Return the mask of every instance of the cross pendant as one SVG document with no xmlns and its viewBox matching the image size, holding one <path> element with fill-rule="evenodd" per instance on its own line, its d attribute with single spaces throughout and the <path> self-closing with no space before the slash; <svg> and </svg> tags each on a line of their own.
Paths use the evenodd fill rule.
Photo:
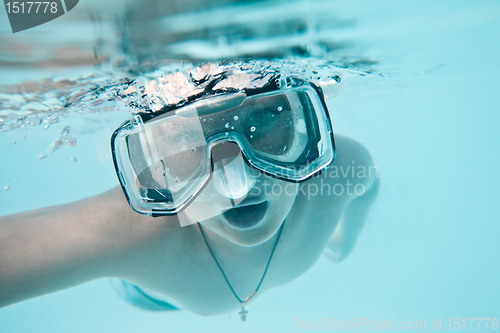
<svg viewBox="0 0 500 333">
<path fill-rule="evenodd" d="M 246 314 L 248 314 L 248 311 L 245 310 L 243 304 L 242 306 L 242 310 L 238 313 L 241 317 L 241 319 L 244 323 L 246 319 L 247 318 Z"/>
</svg>

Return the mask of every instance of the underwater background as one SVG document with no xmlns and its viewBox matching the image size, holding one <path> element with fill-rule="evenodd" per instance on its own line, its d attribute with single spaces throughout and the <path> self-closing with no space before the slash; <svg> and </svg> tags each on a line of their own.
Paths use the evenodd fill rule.
<svg viewBox="0 0 500 333">
<path fill-rule="evenodd" d="M 450 330 L 448 319 L 465 319 L 466 327 L 458 330 L 497 331 L 492 325 L 469 328 L 470 318 L 500 318 L 500 147 L 500 62 L 500 2 L 496 1 L 248 1 L 166 2 L 157 8 L 154 1 L 102 2 L 83 0 L 67 15 L 38 27 L 13 35 L 5 10 L 0 9 L 0 216 L 77 200 L 103 192 L 118 184 L 109 156 L 109 136 L 134 110 L 117 99 L 112 83 L 130 77 L 141 79 L 160 74 L 157 67 L 169 72 L 202 62 L 249 58 L 270 60 L 272 66 L 286 66 L 308 71 L 317 64 L 325 75 L 340 73 L 342 92 L 327 102 L 335 132 L 356 139 L 368 148 L 380 173 L 381 189 L 353 253 L 338 265 L 323 257 L 305 274 L 287 285 L 265 292 L 248 307 L 252 314 L 244 324 L 235 313 L 203 318 L 185 311 L 161 313 L 141 311 L 120 300 L 106 278 L 0 309 L 0 332 L 290 332 L 318 328 L 316 324 L 329 318 L 343 321 L 360 320 L 408 322 L 425 321 L 427 327 L 417 331 L 436 330 L 432 323 L 441 320 L 442 330 Z M 59 139 L 65 143 L 56 150 L 53 143 Z M 373 331 L 365 327 L 356 331 Z"/>
</svg>

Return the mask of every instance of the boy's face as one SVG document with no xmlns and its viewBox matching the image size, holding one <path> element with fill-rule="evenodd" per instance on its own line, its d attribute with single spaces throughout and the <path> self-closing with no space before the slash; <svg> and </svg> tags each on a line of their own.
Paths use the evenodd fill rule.
<svg viewBox="0 0 500 333">
<path fill-rule="evenodd" d="M 217 234 L 240 246 L 256 246 L 270 239 L 277 231 L 288 214 L 292 207 L 298 191 L 298 184 L 284 181 L 271 177 L 251 168 L 244 164 L 244 170 L 240 170 L 246 174 L 249 186 L 245 189 L 246 195 L 238 198 L 230 197 L 221 189 L 221 185 L 223 175 L 215 172 L 210 181 L 203 191 L 189 206 L 185 211 L 205 227 Z M 231 178 L 226 177 L 226 181 L 231 182 Z M 238 197 L 242 194 L 240 190 Z"/>
</svg>

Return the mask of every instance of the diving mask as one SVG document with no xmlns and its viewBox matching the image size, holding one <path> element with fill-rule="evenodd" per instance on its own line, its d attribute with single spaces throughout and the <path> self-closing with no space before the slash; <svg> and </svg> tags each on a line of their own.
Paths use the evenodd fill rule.
<svg viewBox="0 0 500 333">
<path fill-rule="evenodd" d="M 126 121 L 113 133 L 111 141 L 114 163 L 119 180 L 131 207 L 139 213 L 150 215 L 172 215 L 180 212 L 190 204 L 210 181 L 212 174 L 220 171 L 239 155 L 249 167 L 276 178 L 293 182 L 301 182 L 317 174 L 330 165 L 335 157 L 335 144 L 329 116 L 321 89 L 312 83 L 296 78 L 284 78 L 276 77 L 265 87 L 220 94 L 213 94 L 161 112 L 139 114 Z"/>
</svg>

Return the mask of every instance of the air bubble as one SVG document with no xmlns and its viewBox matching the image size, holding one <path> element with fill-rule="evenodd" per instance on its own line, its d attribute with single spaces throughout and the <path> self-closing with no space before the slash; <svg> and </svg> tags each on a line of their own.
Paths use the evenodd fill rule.
<svg viewBox="0 0 500 333">
<path fill-rule="evenodd" d="M 228 133 L 228 132 L 226 132 L 225 134 L 227 137 Z"/>
<path fill-rule="evenodd" d="M 234 129 L 234 126 L 231 126 L 231 129 Z"/>
<path fill-rule="evenodd" d="M 236 120 L 236 122 L 239 118 L 236 114 L 234 117 L 234 120 Z"/>
<path fill-rule="evenodd" d="M 252 126 L 250 129 L 251 132 L 254 132 L 256 130 L 255 126 Z"/>
<path fill-rule="evenodd" d="M 253 135 L 250 135 L 250 138 L 253 138 Z"/>
<path fill-rule="evenodd" d="M 196 148 L 195 147 L 191 147 L 190 151 L 191 153 L 195 153 L 196 152 Z"/>
<path fill-rule="evenodd" d="M 277 109 L 278 111 L 282 111 L 283 109 L 282 105 L 281 107 L 280 105 Z"/>
</svg>

